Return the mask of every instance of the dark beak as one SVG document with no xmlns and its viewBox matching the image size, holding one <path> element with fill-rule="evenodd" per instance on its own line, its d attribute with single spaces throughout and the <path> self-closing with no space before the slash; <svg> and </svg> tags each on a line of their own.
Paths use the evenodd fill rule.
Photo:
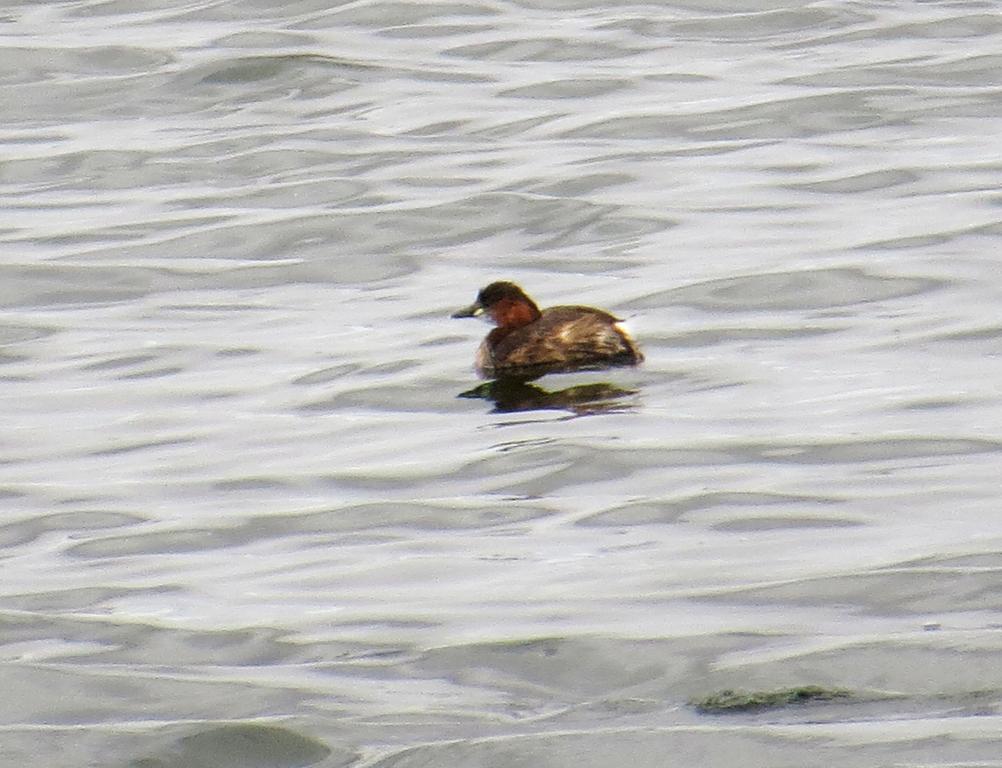
<svg viewBox="0 0 1002 768">
<path fill-rule="evenodd" d="M 458 318 L 477 317 L 482 314 L 483 314 L 484 310 L 483 306 L 478 301 L 465 308 L 458 310 L 451 315 L 452 318 Z"/>
</svg>

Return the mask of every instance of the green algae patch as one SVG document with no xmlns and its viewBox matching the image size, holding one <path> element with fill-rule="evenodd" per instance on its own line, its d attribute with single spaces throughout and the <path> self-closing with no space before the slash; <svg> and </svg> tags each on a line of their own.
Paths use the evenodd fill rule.
<svg viewBox="0 0 1002 768">
<path fill-rule="evenodd" d="M 691 703 L 700 713 L 711 714 L 745 712 L 752 712 L 800 705 L 818 701 L 830 701 L 849 698 L 853 695 L 848 690 L 818 686 L 800 686 L 770 691 L 739 691 L 727 689 L 699 699 L 692 699 Z"/>
</svg>

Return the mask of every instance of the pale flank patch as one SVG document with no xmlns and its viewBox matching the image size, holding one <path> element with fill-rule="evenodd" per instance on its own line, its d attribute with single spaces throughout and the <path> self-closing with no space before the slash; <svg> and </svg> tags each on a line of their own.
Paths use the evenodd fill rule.
<svg viewBox="0 0 1002 768">
<path fill-rule="evenodd" d="M 615 322 L 614 327 L 624 333 L 630 338 L 634 338 L 634 331 L 632 318 L 627 320 Z"/>
</svg>

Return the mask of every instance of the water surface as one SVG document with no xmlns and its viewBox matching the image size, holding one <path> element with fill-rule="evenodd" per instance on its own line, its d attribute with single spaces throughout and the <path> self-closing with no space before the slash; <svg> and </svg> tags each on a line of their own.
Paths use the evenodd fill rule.
<svg viewBox="0 0 1002 768">
<path fill-rule="evenodd" d="M 0 545 L 3 557 L 0 761 L 9 766 L 411 766 L 806 765 L 999 765 L 1002 542 L 997 486 L 1002 459 L 1002 285 L 998 276 L 1002 22 L 993 3 L 549 2 L 157 3 L 86 1 L 8 6 L 2 31 L 0 207 Z M 648 359 L 640 369 L 544 377 L 528 392 L 477 391 L 471 360 L 486 327 L 447 317 L 493 279 L 515 279 L 542 304 L 593 303 L 627 318 Z M 853 690 L 853 700 L 748 715 L 703 716 L 688 702 L 724 688 L 760 690 L 815 684 Z"/>
</svg>

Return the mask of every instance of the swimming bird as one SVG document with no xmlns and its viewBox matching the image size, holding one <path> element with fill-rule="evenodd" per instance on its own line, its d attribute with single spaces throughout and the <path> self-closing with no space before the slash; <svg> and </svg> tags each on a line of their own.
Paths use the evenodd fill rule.
<svg viewBox="0 0 1002 768">
<path fill-rule="evenodd" d="M 474 303 L 452 314 L 453 318 L 474 317 L 486 314 L 496 325 L 482 342 L 476 354 L 475 367 L 482 378 L 514 378 L 529 380 L 550 373 L 603 368 L 613 366 L 635 366 L 645 358 L 636 344 L 620 324 L 621 320 L 603 310 L 584 306 L 555 306 L 541 311 L 534 301 L 515 283 L 499 280 L 480 290 Z"/>
</svg>

